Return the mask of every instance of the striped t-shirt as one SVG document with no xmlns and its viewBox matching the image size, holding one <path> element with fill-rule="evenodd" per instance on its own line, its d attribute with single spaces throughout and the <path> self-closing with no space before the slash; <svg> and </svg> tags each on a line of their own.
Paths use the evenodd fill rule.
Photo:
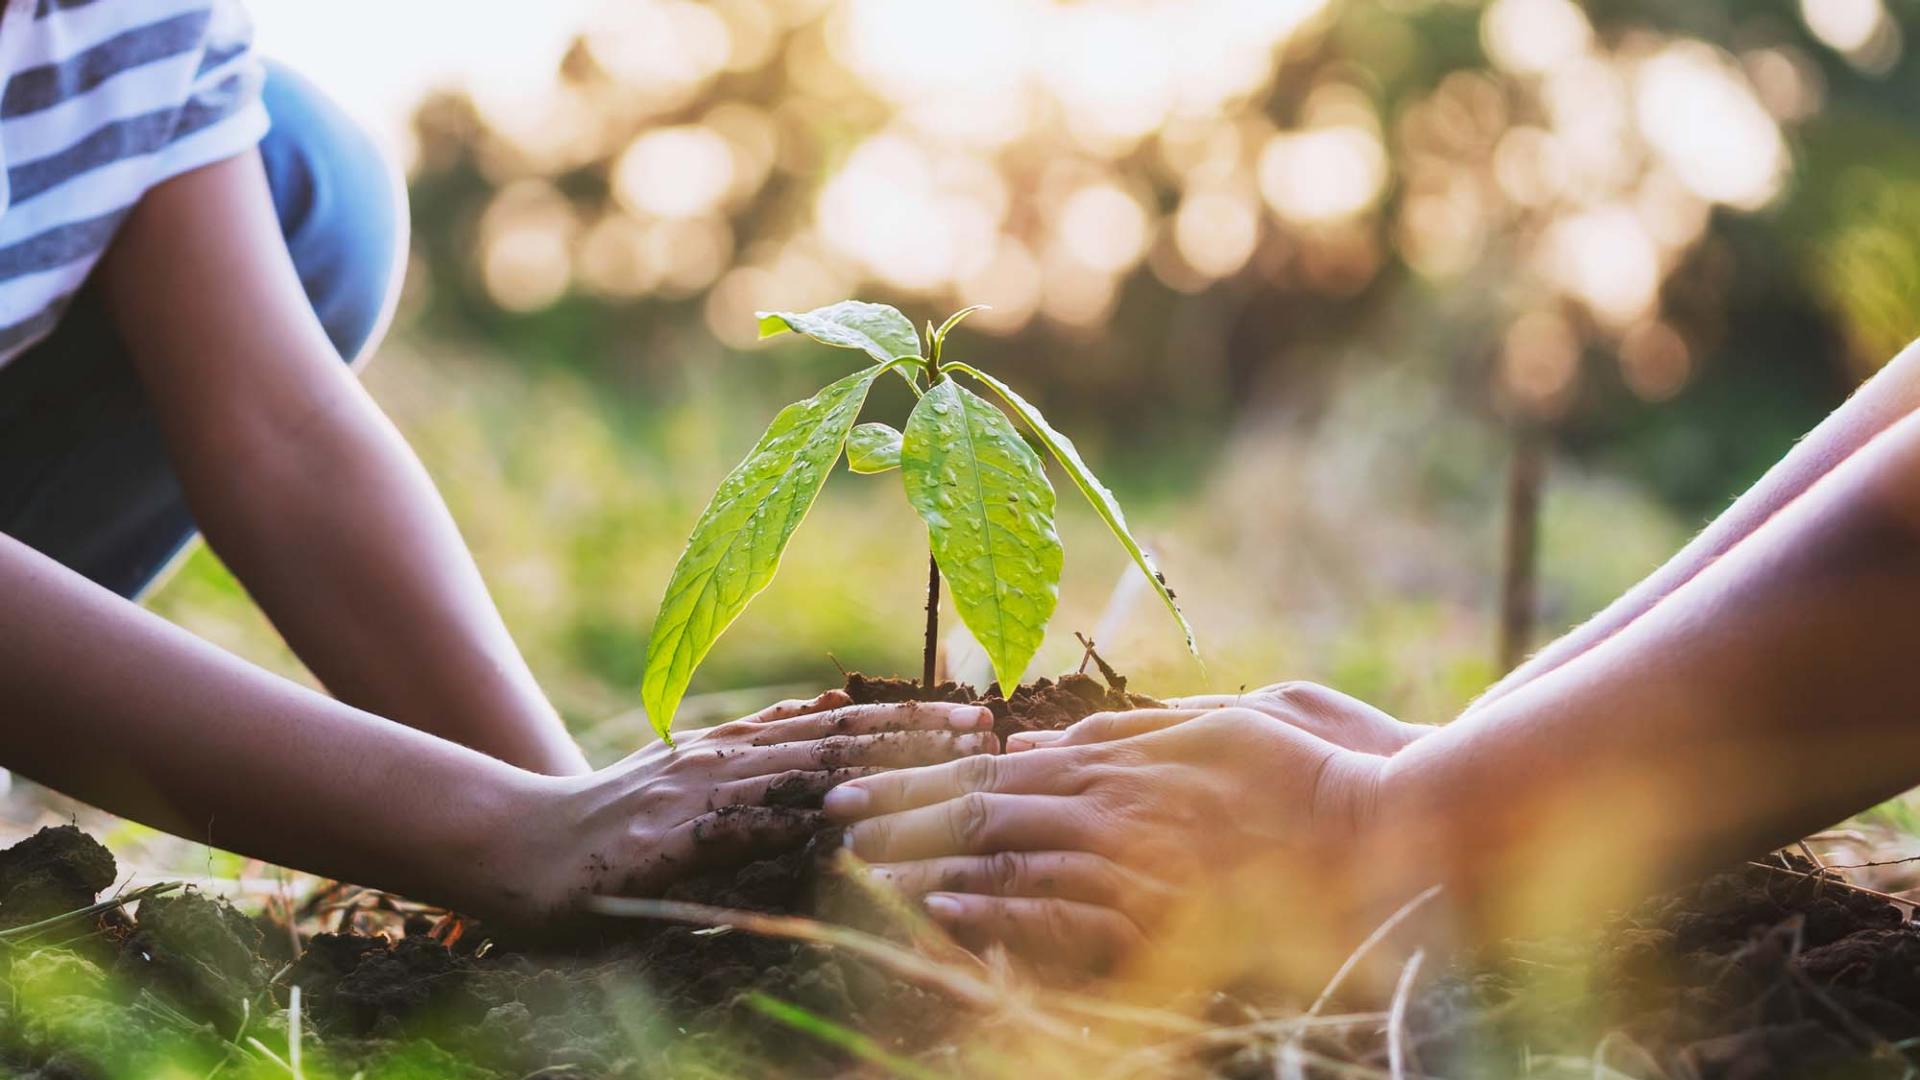
<svg viewBox="0 0 1920 1080">
<path fill-rule="evenodd" d="M 251 27 L 237 0 L 0 0 L 0 365 L 48 334 L 105 249 L 122 221 L 145 192 L 170 177 L 233 156 L 255 145 L 269 125 L 259 95 L 264 71 L 251 49 Z"/>
</svg>

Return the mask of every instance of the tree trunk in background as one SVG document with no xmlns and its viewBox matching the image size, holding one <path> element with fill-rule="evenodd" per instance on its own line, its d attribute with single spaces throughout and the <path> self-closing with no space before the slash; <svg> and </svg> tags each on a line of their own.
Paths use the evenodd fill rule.
<svg viewBox="0 0 1920 1080">
<path fill-rule="evenodd" d="M 1512 450 L 1507 485 L 1498 648 L 1497 661 L 1502 675 L 1518 665 L 1531 647 L 1536 619 L 1538 540 L 1541 495 L 1544 477 L 1544 438 L 1537 424 L 1517 419 L 1512 430 Z"/>
</svg>

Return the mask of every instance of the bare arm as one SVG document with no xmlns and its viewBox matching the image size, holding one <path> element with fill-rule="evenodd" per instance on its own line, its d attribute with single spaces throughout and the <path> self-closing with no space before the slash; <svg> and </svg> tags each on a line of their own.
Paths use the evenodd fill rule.
<svg viewBox="0 0 1920 1080">
<path fill-rule="evenodd" d="M 1377 821 L 1410 860 L 1464 885 L 1467 898 L 1497 894 L 1551 856 L 1583 885 L 1607 880 L 1619 900 L 1706 864 L 1765 850 L 1845 817 L 1920 781 L 1920 683 L 1912 660 L 1920 635 L 1920 413 L 1900 420 L 1643 616 L 1587 653 L 1398 753 L 1381 770 Z"/>
<path fill-rule="evenodd" d="M 943 705 L 849 706 L 839 692 L 773 706 L 751 717 L 702 732 L 682 732 L 677 752 L 657 742 L 616 765 L 579 777 L 545 777 L 349 706 L 247 664 L 69 571 L 13 539 L 0 539 L 0 765 L 100 807 L 187 837 L 285 865 L 449 905 L 481 917 L 528 923 L 566 914 L 589 892 L 656 892 L 687 873 L 802 839 L 820 827 L 818 811 L 762 807 L 771 786 L 818 791 L 881 767 L 932 763 L 992 748 L 991 714 L 981 708 Z"/>
<path fill-rule="evenodd" d="M 259 161 L 248 154 L 177 177 L 148 193 L 122 229 L 101 270 L 108 297 L 150 394 L 193 513 L 209 539 L 309 668 L 342 701 L 537 771 L 563 775 L 588 768 L 508 635 L 449 514 L 416 457 L 338 358 L 310 309 L 285 249 Z"/>
<path fill-rule="evenodd" d="M 91 583 L 8 537 L 0 540 L 0 764 L 95 805 L 176 833 L 285 864 L 448 902 L 493 908 L 486 898 L 503 872 L 491 835 L 523 816 L 537 777 L 472 750 L 384 720 L 252 667 Z"/>
<path fill-rule="evenodd" d="M 828 797 L 828 814 L 850 824 L 853 849 L 928 903 L 936 918 L 966 935 L 1075 956 L 1130 948 L 1160 928 L 1188 925 L 1164 912 L 1169 891 L 1191 899 L 1203 916 L 1232 889 L 1254 884 L 1262 911 L 1284 911 L 1290 942 L 1328 940 L 1345 947 L 1425 885 L 1444 882 L 1474 931 L 1491 936 L 1588 926 L 1602 913 L 1707 866 L 1763 852 L 1920 783 L 1920 677 L 1913 659 L 1920 636 L 1920 412 L 1898 420 L 1633 622 L 1568 662 L 1402 748 L 1378 713 L 1329 691 L 1285 686 L 1250 704 L 1103 714 L 1010 756 L 858 779 Z M 1298 880 L 1316 883 L 1305 899 L 1288 890 Z"/>
<path fill-rule="evenodd" d="M 1843 405 L 1804 438 L 1760 480 L 1669 561 L 1584 624 L 1553 641 L 1494 685 L 1471 706 L 1469 713 L 1486 707 L 1522 686 L 1554 670 L 1623 629 L 1715 561 L 1873 437 L 1920 406 L 1920 342 L 1903 351 Z"/>
</svg>

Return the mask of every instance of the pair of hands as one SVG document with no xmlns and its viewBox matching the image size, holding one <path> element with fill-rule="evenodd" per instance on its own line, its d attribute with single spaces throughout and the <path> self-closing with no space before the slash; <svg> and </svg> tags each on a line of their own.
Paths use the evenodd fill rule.
<svg viewBox="0 0 1920 1080">
<path fill-rule="evenodd" d="M 892 770 L 934 765 L 998 751 L 991 711 L 979 706 L 926 703 L 855 705 L 837 689 L 808 700 L 783 701 L 744 718 L 706 729 L 679 733 L 677 749 L 656 742 L 607 768 L 576 777 L 529 777 L 500 840 L 507 881 L 489 914 L 515 923 L 542 924 L 576 913 L 588 895 L 659 895 L 680 879 L 789 848 L 828 826 L 819 799 L 836 784 Z"/>
<path fill-rule="evenodd" d="M 1179 897 L 1204 892 L 1252 864 L 1324 868 L 1326 854 L 1351 849 L 1370 826 L 1377 779 L 1388 758 L 1432 728 L 1405 724 L 1351 697 L 1311 684 L 1283 683 L 1244 695 L 1186 698 L 1167 709 L 1097 714 L 1064 731 L 1013 736 L 1006 755 L 971 756 L 942 765 L 855 778 L 829 792 L 824 803 L 829 820 L 848 825 L 847 844 L 876 877 L 921 900 L 930 916 L 971 947 L 997 943 L 1040 963 L 1105 967 L 1147 942 L 1167 922 Z"/>
</svg>

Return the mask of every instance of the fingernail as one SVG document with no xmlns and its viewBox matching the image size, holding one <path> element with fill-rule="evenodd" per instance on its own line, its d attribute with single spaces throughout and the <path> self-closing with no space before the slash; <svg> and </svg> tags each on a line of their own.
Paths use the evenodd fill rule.
<svg viewBox="0 0 1920 1080">
<path fill-rule="evenodd" d="M 1066 734 L 1064 731 L 1029 731 L 1016 733 L 1009 737 L 1009 749 L 1048 744 L 1064 738 Z"/>
<path fill-rule="evenodd" d="M 926 896 L 923 902 L 928 913 L 936 919 L 951 920 L 958 917 L 961 909 L 959 901 L 951 896 L 937 893 Z"/>
<path fill-rule="evenodd" d="M 828 791 L 823 800 L 823 808 L 829 817 L 843 820 L 859 817 L 871 802 L 870 794 L 862 788 L 844 784 Z M 848 839 L 850 845 L 851 836 L 849 832 Z"/>
<path fill-rule="evenodd" d="M 969 731 L 990 727 L 993 722 L 993 715 L 990 709 L 982 707 L 954 709 L 948 716 L 949 725 L 956 730 Z"/>
</svg>

